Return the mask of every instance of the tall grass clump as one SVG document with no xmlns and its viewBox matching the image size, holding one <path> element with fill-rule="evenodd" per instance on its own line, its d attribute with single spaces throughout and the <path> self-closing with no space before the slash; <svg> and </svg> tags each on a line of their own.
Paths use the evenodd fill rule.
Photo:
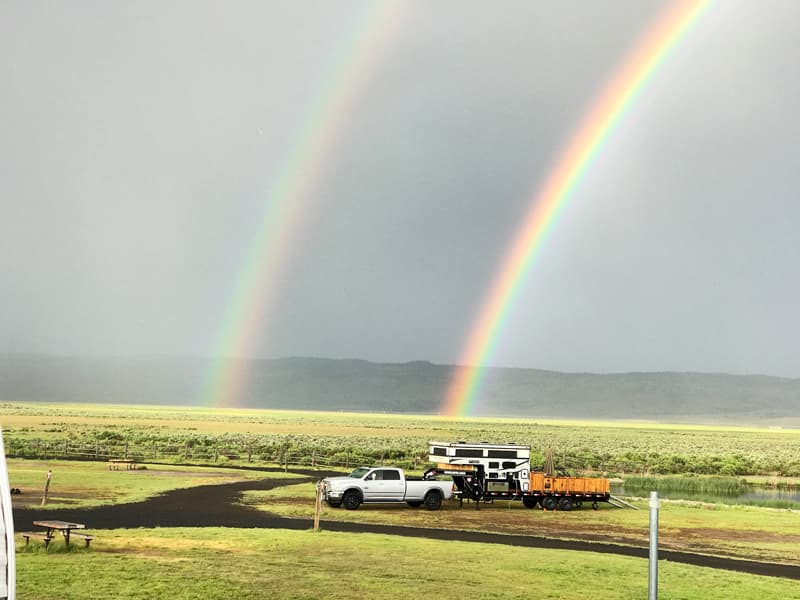
<svg viewBox="0 0 800 600">
<path fill-rule="evenodd" d="M 694 476 L 667 476 L 663 477 L 645 476 L 625 476 L 624 483 L 626 492 L 641 490 L 655 490 L 661 492 L 680 492 L 694 494 L 708 494 L 720 496 L 737 496 L 747 493 L 750 489 L 745 479 L 735 477 L 719 476 L 698 477 Z"/>
</svg>

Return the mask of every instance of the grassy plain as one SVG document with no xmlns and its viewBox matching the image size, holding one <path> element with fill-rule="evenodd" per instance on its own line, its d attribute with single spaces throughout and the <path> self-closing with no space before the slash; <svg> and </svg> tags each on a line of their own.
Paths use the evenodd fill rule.
<svg viewBox="0 0 800 600">
<path fill-rule="evenodd" d="M 437 415 L 421 415 L 222 408 L 174 407 L 147 405 L 135 405 L 4 402 L 0 406 L 4 429 L 28 428 L 28 433 L 38 436 L 59 433 L 57 426 L 66 423 L 79 426 L 106 425 L 114 426 L 133 425 L 152 427 L 166 426 L 172 429 L 213 433 L 229 432 L 302 434 L 308 433 L 356 436 L 378 431 L 389 436 L 401 437 L 411 433 L 431 440 L 437 435 L 459 433 L 492 433 L 496 431 L 522 432 L 531 427 L 589 427 L 624 431 L 639 430 L 671 433 L 708 432 L 742 434 L 751 433 L 782 437 L 800 436 L 800 429 L 768 426 L 685 424 L 675 424 L 644 421 L 591 421 L 552 419 L 446 417 Z"/>
<path fill-rule="evenodd" d="M 62 551 L 58 545 L 47 551 L 34 544 L 18 553 L 19 598 L 202 598 L 325 598 L 443 596 L 464 588 L 464 573 L 480 573 L 485 586 L 476 597 L 515 598 L 586 598 L 641 598 L 647 594 L 647 561 L 589 553 L 515 548 L 369 535 L 208 528 L 103 530 L 88 550 Z M 354 461 L 398 463 L 416 458 L 424 465 L 429 439 L 511 441 L 531 444 L 536 451 L 555 447 L 557 460 L 574 469 L 624 468 L 639 471 L 669 464 L 679 472 L 700 464 L 714 470 L 726 465 L 751 467 L 771 484 L 792 481 L 775 473 L 800 462 L 800 431 L 752 427 L 723 427 L 645 423 L 595 423 L 498 419 L 447 419 L 439 417 L 272 411 L 14 403 L 0 406 L 0 421 L 8 443 L 42 440 L 97 443 L 112 440 L 125 443 L 262 444 L 297 451 L 314 448 L 330 458 L 346 452 Z M 646 544 L 648 511 L 611 510 L 548 513 L 524 509 L 519 503 L 499 503 L 478 510 L 447 505 L 439 512 L 373 505 L 354 511 L 324 507 L 323 522 L 336 519 L 400 525 L 515 533 L 638 545 Z M 15 501 L 39 503 L 46 471 L 52 468 L 51 508 L 136 501 L 170 489 L 270 476 L 265 472 L 149 464 L 144 472 L 108 471 L 105 462 L 10 459 L 11 484 L 27 492 Z M 796 511 L 673 502 L 662 503 L 660 539 L 664 548 L 798 564 L 796 548 L 800 545 L 800 514 Z M 662 562 L 659 589 L 661 598 L 800 598 L 796 582 L 738 574 Z M 242 503 L 281 515 L 310 519 L 314 486 L 301 484 L 263 492 L 245 492 Z M 263 456 L 254 456 L 254 464 L 264 464 Z M 574 582 L 591 582 L 591 590 Z"/>
<path fill-rule="evenodd" d="M 218 484 L 244 480 L 270 477 L 269 473 L 232 469 L 219 469 L 178 465 L 140 465 L 141 469 L 131 470 L 109 471 L 105 462 L 50 460 L 7 459 L 10 485 L 21 490 L 22 494 L 13 496 L 14 506 L 38 507 L 41 503 L 47 471 L 53 471 L 49 488 L 47 508 L 72 508 L 139 501 L 169 490 L 209 484 Z M 280 477 L 292 477 L 281 472 Z"/>
<path fill-rule="evenodd" d="M 327 598 L 331 599 L 448 597 L 467 587 L 469 597 L 509 599 L 541 598 L 546 599 L 639 599 L 647 595 L 647 560 L 584 552 L 505 547 L 486 544 L 456 543 L 370 534 L 214 528 L 199 529 L 161 528 L 105 531 L 90 549 L 67 552 L 31 548 L 18 553 L 18 599 L 56 597 L 68 600 L 173 598 L 178 599 L 211 598 L 251 599 L 272 598 Z M 720 598 L 739 600 L 769 597 L 789 600 L 800 598 L 797 581 L 746 575 L 661 561 L 659 568 L 659 597 L 665 599 Z"/>
</svg>

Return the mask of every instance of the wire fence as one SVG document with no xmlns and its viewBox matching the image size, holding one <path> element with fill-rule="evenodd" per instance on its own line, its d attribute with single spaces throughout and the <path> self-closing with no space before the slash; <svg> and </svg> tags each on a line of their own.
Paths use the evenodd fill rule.
<svg viewBox="0 0 800 600">
<path fill-rule="evenodd" d="M 6 452 L 9 457 L 47 460 L 52 459 L 98 461 L 130 461 L 134 463 L 159 463 L 192 465 L 267 466 L 326 468 L 337 470 L 347 470 L 360 466 L 389 465 L 415 471 L 430 466 L 427 450 L 399 452 L 395 449 L 390 451 L 358 451 L 333 448 L 295 448 L 270 444 L 229 444 L 219 443 L 205 444 L 152 442 L 135 444 L 127 442 L 111 441 L 84 442 L 66 439 L 23 439 L 8 438 L 6 442 Z M 593 457 L 560 455 L 555 462 L 558 470 L 574 474 L 590 475 L 629 474 L 650 474 L 651 468 L 646 462 L 605 458 L 600 461 Z"/>
<path fill-rule="evenodd" d="M 201 445 L 158 443 L 141 444 L 121 443 L 84 443 L 67 440 L 9 439 L 6 445 L 7 457 L 47 460 L 126 461 L 134 463 L 160 463 L 198 465 L 250 465 L 254 466 L 275 465 L 302 467 L 339 469 L 345 470 L 360 466 L 389 464 L 410 470 L 415 470 L 427 465 L 427 454 L 416 456 L 403 456 L 324 449 L 314 450 L 282 448 L 254 445 Z"/>
</svg>

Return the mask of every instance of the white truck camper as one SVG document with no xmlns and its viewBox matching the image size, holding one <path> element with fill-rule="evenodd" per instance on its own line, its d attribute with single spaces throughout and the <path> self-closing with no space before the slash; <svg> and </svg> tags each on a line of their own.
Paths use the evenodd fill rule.
<svg viewBox="0 0 800 600">
<path fill-rule="evenodd" d="M 426 471 L 425 477 L 448 475 L 452 477 L 455 487 L 453 494 L 456 499 L 474 501 L 477 509 L 480 502 L 492 502 L 496 500 L 519 500 L 528 508 L 541 507 L 546 510 L 562 510 L 567 511 L 581 507 L 584 502 L 591 502 L 592 508 L 597 509 L 600 503 L 615 500 L 610 494 L 610 481 L 605 478 L 575 477 L 556 473 L 551 464 L 536 469 L 531 466 L 531 446 L 512 443 L 503 444 L 431 441 L 429 445 L 429 461 L 436 465 Z"/>
</svg>

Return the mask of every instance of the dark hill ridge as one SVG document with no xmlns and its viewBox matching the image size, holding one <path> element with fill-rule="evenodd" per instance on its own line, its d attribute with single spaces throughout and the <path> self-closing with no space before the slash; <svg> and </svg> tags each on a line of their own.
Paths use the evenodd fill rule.
<svg viewBox="0 0 800 600">
<path fill-rule="evenodd" d="M 568 373 L 530 369 L 491 368 L 487 371 L 476 413 L 483 415 L 579 418 L 584 419 L 648 419 L 670 421 L 783 421 L 800 419 L 800 380 L 765 376 L 667 372 L 604 374 Z M 316 358 L 237 360 L 248 375 L 242 406 L 268 408 L 420 413 L 437 413 L 453 368 L 420 361 L 405 363 L 374 363 L 362 360 L 339 360 Z M 190 405 L 202 402 L 215 360 L 187 357 L 113 357 L 99 358 L 28 355 L 0 355 L 0 401 L 88 402 Z"/>
</svg>

